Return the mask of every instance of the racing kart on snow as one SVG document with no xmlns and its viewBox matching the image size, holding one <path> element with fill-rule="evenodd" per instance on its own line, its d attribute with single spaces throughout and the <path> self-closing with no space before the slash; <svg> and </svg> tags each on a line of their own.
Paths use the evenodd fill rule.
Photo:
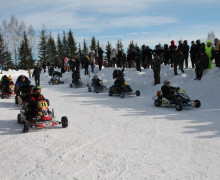
<svg viewBox="0 0 220 180">
<path fill-rule="evenodd" d="M 60 77 L 56 76 L 55 77 L 50 79 L 48 83 L 53 85 L 60 84 L 64 84 L 64 81 L 61 81 Z"/>
<path fill-rule="evenodd" d="M 109 96 L 118 95 L 122 98 L 124 98 L 126 96 L 132 96 L 137 95 L 135 96 L 140 96 L 140 91 L 138 90 L 135 92 L 133 92 L 133 91 L 127 82 L 124 82 L 124 84 L 119 86 L 113 85 L 109 88 L 108 96 L 109 94 Z"/>
<path fill-rule="evenodd" d="M 98 93 L 101 92 L 105 92 L 107 89 L 107 87 L 103 85 L 103 81 L 101 79 L 99 82 L 99 85 L 97 85 L 92 83 L 91 85 L 87 84 L 88 90 L 88 92 L 94 92 Z"/>
<path fill-rule="evenodd" d="M 73 82 L 69 85 L 70 87 L 71 88 L 80 88 L 85 87 L 85 85 L 80 78 L 79 81 L 75 82 L 77 81 L 71 81 Z"/>
<path fill-rule="evenodd" d="M 1 99 L 13 97 L 11 96 L 15 95 L 14 90 L 15 87 L 13 82 L 10 82 L 7 93 L 4 89 L 6 88 L 3 87 L 1 88 L 0 93 Z"/>
<path fill-rule="evenodd" d="M 175 97 L 171 100 L 169 100 L 163 96 L 161 91 L 157 91 L 157 95 L 152 97 L 153 101 L 154 99 L 154 104 L 156 107 L 165 106 L 170 106 L 174 105 L 177 111 L 181 111 L 183 108 L 184 107 L 192 107 L 199 108 L 201 106 L 201 102 L 198 100 L 194 100 L 189 97 L 186 93 L 185 91 L 180 88 L 175 90 L 174 89 L 174 93 L 173 97 Z"/>
<path fill-rule="evenodd" d="M 61 124 L 63 128 L 66 128 L 68 125 L 68 118 L 65 116 L 61 117 L 61 121 L 59 121 L 55 120 L 54 111 L 55 110 L 50 111 L 48 105 L 49 107 L 49 101 L 46 99 L 38 99 L 37 102 L 38 107 L 38 111 L 36 117 L 27 119 L 26 115 L 27 111 L 27 108 L 23 108 L 17 116 L 17 119 L 18 123 L 22 123 L 22 129 L 24 133 L 28 132 L 30 128 L 34 127 L 39 128 L 47 128 L 55 126 Z"/>
</svg>

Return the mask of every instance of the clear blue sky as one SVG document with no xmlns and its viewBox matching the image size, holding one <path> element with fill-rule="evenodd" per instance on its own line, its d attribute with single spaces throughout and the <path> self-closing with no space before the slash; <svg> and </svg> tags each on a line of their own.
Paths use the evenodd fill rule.
<svg viewBox="0 0 220 180">
<path fill-rule="evenodd" d="M 56 36 L 58 32 L 72 30 L 76 39 L 77 43 L 82 43 L 84 37 L 89 43 L 93 35 L 100 41 L 101 45 L 105 45 L 108 40 L 114 45 L 117 39 L 121 39 L 126 49 L 130 40 L 134 40 L 140 46 L 143 44 L 153 46 L 159 43 L 169 43 L 172 39 L 177 40 L 189 40 L 206 39 L 208 32 L 215 32 L 215 35 L 220 38 L 220 9 L 220 0 L 135 0 L 64 0 L 0 0 L 0 22 L 4 19 L 8 20 L 12 14 L 17 18 L 24 21 L 26 25 L 32 24 L 35 30 L 41 30 L 43 24 L 46 25 L 48 31 L 50 31 Z"/>
</svg>

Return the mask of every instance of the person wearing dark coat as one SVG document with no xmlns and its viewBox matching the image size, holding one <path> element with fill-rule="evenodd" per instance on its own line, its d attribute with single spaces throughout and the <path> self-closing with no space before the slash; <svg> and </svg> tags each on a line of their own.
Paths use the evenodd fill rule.
<svg viewBox="0 0 220 180">
<path fill-rule="evenodd" d="M 154 85 L 160 84 L 160 77 L 161 63 L 162 63 L 160 58 L 158 54 L 155 54 L 153 55 L 154 57 L 152 61 L 152 67 L 154 74 Z"/>
<path fill-rule="evenodd" d="M 197 56 L 200 50 L 201 44 L 199 38 L 196 42 L 195 48 L 196 54 L 196 59 L 197 57 Z"/>
<path fill-rule="evenodd" d="M 177 45 L 176 47 L 175 42 L 173 39 L 170 43 L 172 44 L 169 46 L 170 54 L 170 59 L 171 67 L 173 67 L 174 61 L 173 63 L 174 59 L 174 55 L 173 55 L 177 49 Z"/>
<path fill-rule="evenodd" d="M 216 37 L 214 41 L 215 41 L 215 46 L 213 51 L 213 55 L 215 59 L 215 61 L 216 67 L 220 67 L 220 39 L 219 41 Z"/>
<path fill-rule="evenodd" d="M 205 45 L 206 44 L 202 43 L 200 49 L 197 54 L 196 62 L 196 66 L 195 70 L 196 74 L 196 78 L 193 80 L 201 80 L 203 74 L 203 70 L 206 69 L 210 68 L 209 67 L 209 59 L 205 52 Z"/>
<path fill-rule="evenodd" d="M 44 72 L 46 72 L 46 63 L 43 63 L 42 67 L 43 67 Z"/>
<path fill-rule="evenodd" d="M 144 45 L 142 45 L 141 55 L 142 57 L 142 64 L 145 70 L 147 68 L 146 57 L 147 56 L 146 51 L 146 46 Z"/>
<path fill-rule="evenodd" d="M 170 86 L 170 81 L 166 80 L 162 83 L 164 84 L 161 88 L 162 93 L 163 97 L 164 97 L 170 101 L 174 101 L 175 99 L 174 93 L 175 91 L 181 89 L 178 87 L 174 87 Z"/>
<path fill-rule="evenodd" d="M 185 68 L 188 68 L 188 64 L 189 50 L 189 46 L 187 40 L 184 40 L 183 45 L 182 54 L 183 52 L 183 64 L 185 61 Z"/>
<path fill-rule="evenodd" d="M 35 79 L 35 82 L 36 86 L 40 86 L 40 78 L 41 68 L 38 66 L 36 66 L 33 72 L 32 77 L 36 78 Z"/>
<path fill-rule="evenodd" d="M 117 58 L 118 61 L 117 62 L 117 67 L 122 67 L 122 59 L 123 53 L 121 48 L 118 49 Z"/>
<path fill-rule="evenodd" d="M 174 74 L 177 75 L 177 67 L 179 64 L 179 67 L 184 74 L 184 72 L 182 64 L 182 60 L 183 56 L 182 52 L 178 49 L 176 50 L 172 50 L 172 59 L 174 70 Z"/>
<path fill-rule="evenodd" d="M 140 71 L 141 73 L 141 64 L 140 66 L 141 60 L 141 53 L 139 48 L 137 47 L 135 51 L 135 57 L 136 67 L 137 71 Z"/>
<path fill-rule="evenodd" d="M 1 91 L 6 93 L 9 94 L 10 94 L 9 88 L 10 82 L 7 76 L 5 75 L 4 75 L 1 80 L 0 83 L 0 89 Z"/>
<path fill-rule="evenodd" d="M 184 73 L 183 67 L 184 59 L 184 53 L 183 55 L 184 50 L 184 46 L 181 40 L 180 42 L 179 40 L 178 51 L 181 52 L 182 56 L 183 57 L 179 58 L 179 63 L 178 61 L 179 67 L 182 71 Z"/>
<path fill-rule="evenodd" d="M 165 44 L 164 47 L 162 54 L 164 59 L 164 65 L 170 64 L 170 51 L 167 44 Z"/>
<path fill-rule="evenodd" d="M 192 67 L 193 69 L 195 67 L 196 55 L 197 55 L 196 46 L 196 45 L 194 41 L 191 41 L 190 54 L 191 61 Z"/>
<path fill-rule="evenodd" d="M 149 48 L 151 47 L 147 46 L 146 47 L 146 67 L 149 69 L 151 65 L 152 59 L 153 50 Z"/>
<path fill-rule="evenodd" d="M 80 77 L 80 70 L 78 69 L 79 70 L 74 70 L 72 74 L 72 82 L 75 86 L 79 86 L 80 82 L 79 83 Z"/>
</svg>

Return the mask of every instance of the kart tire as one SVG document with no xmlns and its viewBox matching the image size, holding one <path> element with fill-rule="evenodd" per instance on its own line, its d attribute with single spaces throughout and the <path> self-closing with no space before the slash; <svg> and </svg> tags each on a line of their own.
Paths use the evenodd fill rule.
<svg viewBox="0 0 220 180">
<path fill-rule="evenodd" d="M 61 84 L 64 84 L 64 81 L 62 81 Z"/>
<path fill-rule="evenodd" d="M 51 81 L 48 82 L 50 86 L 51 82 Z"/>
<path fill-rule="evenodd" d="M 195 108 L 199 108 L 201 106 L 201 102 L 198 100 L 193 101 L 195 102 Z"/>
<path fill-rule="evenodd" d="M 16 95 L 15 97 L 15 104 L 19 104 L 18 101 L 18 97 Z"/>
<path fill-rule="evenodd" d="M 2 99 L 4 99 L 4 95 L 2 93 L 1 98 Z"/>
<path fill-rule="evenodd" d="M 157 107 L 160 107 L 161 105 L 161 101 L 157 99 L 154 101 L 154 105 Z"/>
<path fill-rule="evenodd" d="M 25 133 L 29 131 L 29 125 L 28 121 L 24 121 L 23 125 L 22 126 L 23 133 Z"/>
<path fill-rule="evenodd" d="M 120 95 L 121 98 L 124 98 L 125 96 L 124 92 L 123 94 L 122 92 Z"/>
<path fill-rule="evenodd" d="M 140 91 L 138 89 L 136 92 L 136 96 L 140 96 Z"/>
<path fill-rule="evenodd" d="M 113 96 L 113 92 L 111 91 L 109 91 L 108 94 L 109 96 Z"/>
<path fill-rule="evenodd" d="M 91 88 L 89 86 L 88 91 L 89 92 L 91 92 Z"/>
<path fill-rule="evenodd" d="M 17 120 L 19 124 L 23 123 L 21 116 L 21 114 L 18 114 L 17 116 Z"/>
<path fill-rule="evenodd" d="M 68 118 L 65 116 L 64 115 L 61 119 L 62 127 L 65 128 L 68 126 Z"/>
<path fill-rule="evenodd" d="M 177 111 L 182 111 L 183 106 L 181 102 L 179 102 L 175 104 L 175 107 Z"/>
<path fill-rule="evenodd" d="M 70 88 L 74 87 L 72 86 L 74 85 L 70 84 Z"/>
</svg>

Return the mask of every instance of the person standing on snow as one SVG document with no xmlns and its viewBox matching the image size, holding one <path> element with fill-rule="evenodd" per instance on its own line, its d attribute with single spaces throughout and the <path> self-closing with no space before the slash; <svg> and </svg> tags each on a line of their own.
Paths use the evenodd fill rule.
<svg viewBox="0 0 220 180">
<path fill-rule="evenodd" d="M 213 48 L 211 40 L 208 40 L 205 47 L 205 52 L 209 59 L 209 69 L 212 69 L 213 68 L 213 64 L 212 61 L 213 57 L 212 52 L 213 54 Z"/>
<path fill-rule="evenodd" d="M 37 65 L 34 70 L 32 76 L 33 77 L 35 78 L 35 82 L 36 86 L 40 86 L 40 79 L 41 67 L 40 69 L 39 65 Z"/>
<path fill-rule="evenodd" d="M 215 59 L 215 61 L 216 67 L 220 67 L 220 39 L 219 41 L 216 37 L 214 41 L 215 43 L 215 47 L 213 51 L 213 55 Z"/>
<path fill-rule="evenodd" d="M 192 67 L 193 69 L 195 67 L 196 55 L 197 51 L 196 53 L 196 45 L 194 41 L 191 41 L 190 55 Z"/>
<path fill-rule="evenodd" d="M 205 45 L 206 44 L 202 43 L 196 59 L 196 64 L 195 62 L 196 66 L 195 70 L 196 74 L 196 78 L 193 80 L 201 80 L 203 74 L 203 70 L 206 69 L 210 68 L 209 67 L 209 59 L 205 52 Z"/>
<path fill-rule="evenodd" d="M 185 68 L 188 68 L 188 64 L 189 50 L 189 46 L 187 40 L 184 40 L 183 45 L 182 54 L 183 52 L 183 64 L 185 60 Z"/>
<path fill-rule="evenodd" d="M 170 54 L 170 62 L 171 60 L 170 64 L 171 62 L 171 67 L 173 67 L 173 63 L 174 55 L 173 57 L 174 51 L 178 50 L 177 49 L 177 45 L 176 47 L 175 42 L 173 39 L 170 43 L 172 44 L 169 46 Z"/>
<path fill-rule="evenodd" d="M 155 54 L 153 55 L 154 57 L 152 61 L 152 67 L 154 74 L 154 85 L 160 84 L 160 77 L 161 63 L 162 63 L 160 58 L 158 54 Z"/>
</svg>

